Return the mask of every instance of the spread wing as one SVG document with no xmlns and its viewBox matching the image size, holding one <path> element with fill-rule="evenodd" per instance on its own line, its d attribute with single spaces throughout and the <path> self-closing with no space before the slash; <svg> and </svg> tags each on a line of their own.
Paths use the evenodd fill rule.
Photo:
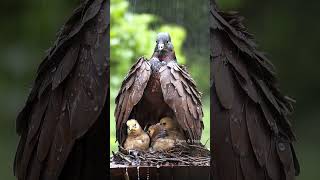
<svg viewBox="0 0 320 180">
<path fill-rule="evenodd" d="M 213 155 L 215 163 L 217 179 L 231 180 L 236 179 L 241 179 L 252 180 L 257 179 L 290 180 L 294 179 L 295 174 L 299 174 L 299 165 L 292 144 L 295 139 L 294 135 L 287 117 L 292 111 L 292 102 L 289 98 L 281 94 L 278 88 L 273 67 L 266 57 L 260 52 L 256 50 L 256 47 L 250 35 L 242 24 L 241 19 L 237 14 L 217 12 L 218 11 L 211 5 L 210 16 L 211 65 L 212 73 L 211 86 L 213 127 L 212 131 L 213 145 Z"/>
<path fill-rule="evenodd" d="M 200 140 L 202 132 L 203 126 L 202 118 L 203 114 L 201 100 L 201 93 L 197 89 L 195 83 L 185 68 L 181 67 L 174 61 L 170 61 L 167 65 L 161 67 L 159 71 L 160 75 L 160 81 L 164 100 L 169 106 L 173 111 L 180 125 L 187 134 L 190 140 Z"/>
<path fill-rule="evenodd" d="M 144 93 L 146 87 L 151 74 L 151 67 L 149 62 L 143 57 L 138 59 L 137 63 L 133 65 L 129 72 L 122 83 L 121 89 L 120 89 L 115 101 L 116 105 L 115 113 L 116 125 L 116 130 L 117 138 L 118 142 L 122 144 L 125 139 L 126 127 L 126 123 L 133 109 L 138 103 L 142 97 Z"/>
<path fill-rule="evenodd" d="M 16 155 L 14 165 L 15 176 L 22 180 L 53 179 L 64 178 L 68 179 L 78 177 L 78 179 L 86 179 L 89 175 L 88 169 L 93 170 L 90 177 L 95 177 L 93 174 L 102 175 L 101 169 L 105 170 L 105 166 L 97 167 L 97 164 L 102 161 L 105 152 L 100 152 L 103 150 L 107 151 L 105 147 L 105 142 L 106 128 L 102 128 L 96 125 L 104 125 L 101 116 L 106 102 L 108 90 L 109 42 L 109 0 L 87 0 L 82 3 L 63 27 L 54 45 L 49 51 L 43 62 L 41 63 L 31 92 L 23 109 L 18 116 L 16 123 L 17 133 L 21 136 Z M 98 146 L 103 149 L 99 151 L 92 150 Z M 89 134 L 95 137 L 90 139 Z M 94 154 L 89 158 L 90 153 Z M 95 155 L 100 157 L 96 159 Z M 91 167 L 95 167 L 94 171 Z"/>
</svg>

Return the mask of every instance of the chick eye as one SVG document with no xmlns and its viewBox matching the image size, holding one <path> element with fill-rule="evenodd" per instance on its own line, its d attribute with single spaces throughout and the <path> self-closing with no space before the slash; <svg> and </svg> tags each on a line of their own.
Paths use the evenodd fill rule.
<svg viewBox="0 0 320 180">
<path fill-rule="evenodd" d="M 166 125 L 166 123 L 163 123 L 163 125 Z"/>
</svg>

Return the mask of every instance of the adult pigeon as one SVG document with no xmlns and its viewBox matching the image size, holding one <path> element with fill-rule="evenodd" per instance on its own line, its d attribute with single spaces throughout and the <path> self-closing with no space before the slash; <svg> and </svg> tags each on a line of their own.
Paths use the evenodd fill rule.
<svg viewBox="0 0 320 180">
<path fill-rule="evenodd" d="M 126 131 L 126 121 L 129 119 L 136 119 L 143 128 L 145 128 L 150 125 L 158 123 L 161 118 L 166 117 L 170 117 L 177 120 L 180 126 L 191 143 L 196 143 L 200 141 L 202 130 L 204 128 L 202 120 L 203 114 L 201 100 L 201 93 L 197 90 L 195 82 L 185 68 L 177 63 L 173 45 L 169 33 L 159 33 L 157 36 L 156 45 L 150 61 L 143 57 L 139 58 L 130 70 L 123 82 L 120 90 L 116 98 L 116 108 L 115 112 L 117 141 L 122 145 L 127 136 Z"/>
<path fill-rule="evenodd" d="M 282 95 L 277 87 L 276 79 L 273 67 L 267 58 L 260 52 L 256 48 L 251 36 L 241 22 L 242 18 L 237 13 L 227 13 L 219 12 L 216 7 L 215 1 L 211 0 L 210 9 L 210 36 L 211 52 L 210 56 L 211 60 L 211 104 L 212 130 L 211 137 L 213 144 L 212 152 L 213 154 L 214 176 L 216 179 L 231 180 L 256 180 L 260 179 L 281 180 L 293 180 L 299 172 L 299 164 L 292 144 L 295 139 L 288 117 L 292 110 L 292 99 Z"/>
</svg>

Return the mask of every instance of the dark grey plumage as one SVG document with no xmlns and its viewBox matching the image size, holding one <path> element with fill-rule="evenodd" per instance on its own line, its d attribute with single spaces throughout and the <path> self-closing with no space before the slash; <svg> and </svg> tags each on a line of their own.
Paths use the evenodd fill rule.
<svg viewBox="0 0 320 180">
<path fill-rule="evenodd" d="M 106 146 L 107 140 L 105 139 L 107 132 L 105 118 L 107 114 L 105 106 L 108 98 L 109 54 L 109 0 L 85 0 L 76 10 L 63 27 L 56 41 L 39 67 L 36 78 L 31 92 L 23 109 L 17 117 L 17 132 L 21 137 L 17 150 L 14 165 L 14 173 L 19 180 L 58 179 L 96 179 L 107 177 L 105 161 L 107 151 Z"/>
<path fill-rule="evenodd" d="M 211 52 L 210 56 L 211 60 L 211 97 L 212 132 L 213 147 L 212 153 L 214 161 L 214 175 L 216 179 L 231 180 L 239 179 L 250 180 L 264 179 L 281 180 L 293 180 L 300 170 L 298 161 L 292 144 L 295 139 L 287 116 L 292 112 L 292 100 L 281 94 L 278 88 L 273 66 L 269 61 L 262 53 L 258 51 L 252 37 L 241 22 L 242 18 L 236 13 L 228 13 L 220 12 L 216 9 L 216 5 L 213 0 L 210 6 L 210 36 Z"/>
</svg>

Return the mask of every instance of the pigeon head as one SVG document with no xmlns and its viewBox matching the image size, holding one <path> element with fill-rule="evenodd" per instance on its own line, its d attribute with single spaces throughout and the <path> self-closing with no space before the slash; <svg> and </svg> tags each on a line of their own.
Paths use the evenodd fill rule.
<svg viewBox="0 0 320 180">
<path fill-rule="evenodd" d="M 155 50 L 156 51 L 160 53 L 170 52 L 173 51 L 173 45 L 171 41 L 171 37 L 170 37 L 169 33 L 165 32 L 161 32 L 159 33 L 158 33 L 156 41 L 156 45 Z"/>
</svg>

